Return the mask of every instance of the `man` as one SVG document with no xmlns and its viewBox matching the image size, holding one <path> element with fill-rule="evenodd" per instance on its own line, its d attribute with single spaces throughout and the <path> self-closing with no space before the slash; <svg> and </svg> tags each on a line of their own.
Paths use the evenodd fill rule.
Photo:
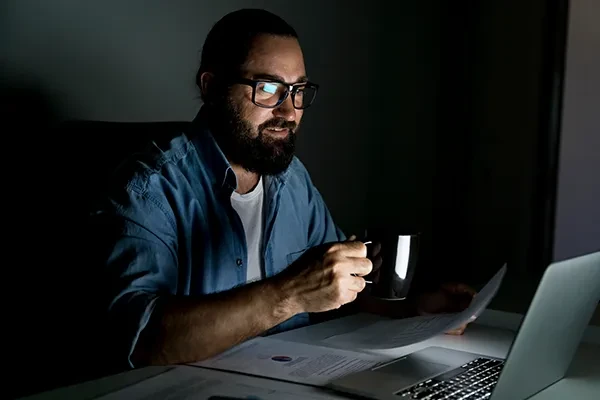
<svg viewBox="0 0 600 400">
<path fill-rule="evenodd" d="M 106 235 L 109 252 L 105 265 L 110 281 L 110 325 L 117 339 L 116 351 L 132 366 L 192 362 L 210 357 L 252 337 L 308 324 L 310 315 L 337 309 L 354 301 L 365 286 L 364 276 L 371 271 L 372 265 L 361 242 L 347 239 L 337 227 L 305 168 L 294 155 L 295 141 L 303 114 L 314 100 L 318 86 L 308 80 L 296 31 L 280 18 L 264 10 L 240 10 L 224 17 L 213 27 L 204 44 L 197 82 L 204 104 L 189 130 L 165 143 L 154 143 L 144 152 L 128 160 L 113 177 L 106 206 L 96 214 L 108 220 L 115 235 Z"/>
</svg>

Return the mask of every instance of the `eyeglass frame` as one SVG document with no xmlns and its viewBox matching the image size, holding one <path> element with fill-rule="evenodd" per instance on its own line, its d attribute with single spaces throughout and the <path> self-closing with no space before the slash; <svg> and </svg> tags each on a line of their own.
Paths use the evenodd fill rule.
<svg viewBox="0 0 600 400">
<path fill-rule="evenodd" d="M 243 84 L 252 87 L 252 103 L 259 107 L 264 108 L 271 109 L 279 107 L 288 97 L 292 93 L 292 105 L 294 109 L 301 110 L 306 109 L 312 105 L 317 94 L 318 93 L 319 85 L 309 81 L 290 84 L 279 80 L 271 79 L 264 79 L 256 80 L 245 78 L 238 78 L 231 80 L 231 83 Z M 256 103 L 255 96 L 256 98 L 256 88 L 259 83 L 277 83 L 283 85 L 286 89 L 285 93 L 274 106 L 268 106 Z M 297 91 L 300 86 L 310 86 L 316 91 L 312 101 L 308 106 L 299 108 L 295 106 L 295 96 Z"/>
</svg>

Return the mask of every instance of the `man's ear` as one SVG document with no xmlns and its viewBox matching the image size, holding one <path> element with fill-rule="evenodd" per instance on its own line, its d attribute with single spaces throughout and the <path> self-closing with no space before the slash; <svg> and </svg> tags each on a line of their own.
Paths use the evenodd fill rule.
<svg viewBox="0 0 600 400">
<path fill-rule="evenodd" d="M 214 93 L 215 79 L 213 72 L 203 72 L 200 77 L 200 87 L 202 94 L 203 99 L 208 103 L 210 103 L 212 98 L 214 97 Z"/>
</svg>

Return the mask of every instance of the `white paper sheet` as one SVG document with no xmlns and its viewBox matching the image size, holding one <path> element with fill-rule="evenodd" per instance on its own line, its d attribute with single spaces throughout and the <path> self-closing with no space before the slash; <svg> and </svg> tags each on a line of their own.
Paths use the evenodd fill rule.
<svg viewBox="0 0 600 400">
<path fill-rule="evenodd" d="M 423 341 L 448 331 L 459 327 L 480 315 L 485 309 L 498 291 L 506 271 L 506 265 L 504 265 L 481 290 L 474 298 L 469 307 L 460 313 L 446 314 L 380 321 L 348 333 L 332 336 L 322 341 L 326 343 L 333 343 L 347 347 L 370 350 L 395 348 L 409 345 Z"/>
<path fill-rule="evenodd" d="M 214 396 L 219 396 L 243 399 L 264 400 L 279 400 L 283 399 L 296 400 L 342 400 L 341 396 L 312 387 L 291 384 L 287 383 L 232 374 L 206 369 L 180 366 L 148 379 L 98 398 L 98 400 L 206 400 Z"/>
<path fill-rule="evenodd" d="M 386 362 L 391 360 L 389 356 L 367 354 L 319 346 L 284 341 L 267 337 L 260 337 L 244 343 L 209 360 L 191 364 L 190 365 L 242 373 L 308 385 L 323 386 L 335 379 L 351 373 L 371 368 L 382 362 Z"/>
</svg>

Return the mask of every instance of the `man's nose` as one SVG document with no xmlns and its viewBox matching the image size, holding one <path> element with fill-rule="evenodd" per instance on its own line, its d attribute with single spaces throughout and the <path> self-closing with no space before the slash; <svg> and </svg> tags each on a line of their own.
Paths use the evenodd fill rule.
<svg viewBox="0 0 600 400">
<path fill-rule="evenodd" d="M 292 96 L 288 96 L 284 102 L 274 109 L 273 114 L 278 117 L 283 118 L 287 121 L 295 121 L 296 117 L 296 111 L 294 107 L 293 108 Z"/>
</svg>

